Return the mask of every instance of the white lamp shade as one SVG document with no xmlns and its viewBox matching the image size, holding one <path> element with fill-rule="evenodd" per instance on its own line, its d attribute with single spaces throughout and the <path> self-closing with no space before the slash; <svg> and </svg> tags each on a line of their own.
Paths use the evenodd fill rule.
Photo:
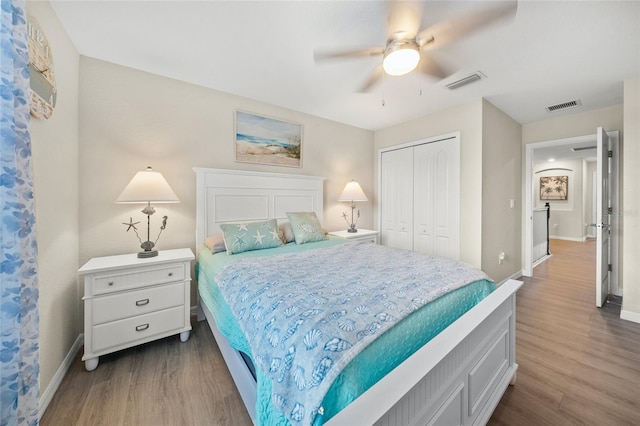
<svg viewBox="0 0 640 426">
<path fill-rule="evenodd" d="M 158 203 L 178 203 L 179 199 L 160 172 L 153 171 L 150 166 L 144 171 L 137 172 L 133 178 L 125 188 L 116 200 L 116 203 L 145 203 L 149 202 Z"/>
<path fill-rule="evenodd" d="M 357 201 L 368 201 L 368 200 L 364 192 L 357 181 L 352 181 L 347 183 L 345 187 L 338 200 L 339 201 L 350 201 L 348 202 Z"/>
</svg>

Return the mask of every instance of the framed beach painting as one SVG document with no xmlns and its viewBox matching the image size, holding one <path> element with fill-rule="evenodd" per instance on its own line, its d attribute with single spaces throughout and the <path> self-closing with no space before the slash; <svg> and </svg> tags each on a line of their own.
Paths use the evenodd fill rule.
<svg viewBox="0 0 640 426">
<path fill-rule="evenodd" d="M 540 200 L 550 200 L 563 201 L 568 199 L 568 176 L 547 176 L 545 177 L 540 177 Z"/>
<path fill-rule="evenodd" d="M 301 157 L 303 126 L 299 124 L 241 111 L 235 111 L 235 161 L 240 162 L 295 167 L 302 167 Z"/>
</svg>

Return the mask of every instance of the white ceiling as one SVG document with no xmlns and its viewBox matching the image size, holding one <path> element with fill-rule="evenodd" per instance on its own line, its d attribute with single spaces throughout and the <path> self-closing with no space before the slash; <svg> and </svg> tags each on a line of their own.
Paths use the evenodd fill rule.
<svg viewBox="0 0 640 426">
<path fill-rule="evenodd" d="M 623 80 L 640 76 L 640 1 L 552 1 L 520 1 L 514 20 L 477 33 L 457 43 L 432 52 L 434 58 L 458 72 L 441 81 L 412 73 L 402 77 L 388 77 L 366 94 L 357 92 L 382 58 L 363 58 L 315 64 L 313 50 L 322 49 L 383 46 L 387 38 L 385 27 L 389 2 L 373 1 L 134 1 L 49 0 L 80 54 L 150 72 L 371 130 L 389 127 L 474 98 L 484 97 L 520 123 L 524 123 L 623 103 Z M 428 2 L 422 4 L 422 28 L 444 19 L 487 6 L 487 2 Z M 453 91 L 443 86 L 476 71 L 482 71 L 488 78 Z M 580 98 L 582 107 L 549 114 L 544 107 Z"/>
</svg>

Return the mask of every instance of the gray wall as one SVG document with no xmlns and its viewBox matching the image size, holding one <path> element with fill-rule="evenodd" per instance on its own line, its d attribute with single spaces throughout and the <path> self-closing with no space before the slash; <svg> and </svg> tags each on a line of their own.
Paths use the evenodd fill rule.
<svg viewBox="0 0 640 426">
<path fill-rule="evenodd" d="M 49 120 L 31 119 L 31 130 L 38 253 L 38 269 L 40 332 L 40 390 L 44 393 L 74 342 L 82 331 L 83 323 L 79 308 L 81 295 L 78 290 L 77 277 L 79 251 L 79 208 L 78 185 L 79 179 L 78 140 L 78 97 L 79 55 L 47 2 L 28 1 L 27 10 L 40 24 L 50 44 L 54 63 L 58 94 L 55 110 Z"/>
<path fill-rule="evenodd" d="M 482 113 L 482 245 L 482 269 L 498 282 L 522 271 L 521 258 L 522 245 L 521 241 L 522 193 L 522 183 L 516 178 L 522 174 L 522 161 L 521 125 L 489 102 L 484 99 Z M 505 258 L 501 264 L 498 260 L 499 253 L 505 253 Z M 513 208 L 510 207 L 513 199 Z"/>
<path fill-rule="evenodd" d="M 168 215 L 167 227 L 157 244 L 159 249 L 189 247 L 195 250 L 195 174 L 191 169 L 196 166 L 325 176 L 324 207 L 324 227 L 330 231 L 347 228 L 341 213 L 350 209 L 348 203 L 336 202 L 346 183 L 352 179 L 359 181 L 366 194 L 373 195 L 373 132 L 156 75 L 82 56 L 80 66 L 80 259 L 82 263 L 92 257 L 139 251 L 139 243 L 133 234 L 125 232 L 124 221 L 145 219 L 140 212 L 143 206 L 114 204 L 115 200 L 135 173 L 149 165 L 161 172 L 181 200 L 179 204 L 158 204 L 152 220 L 152 236 L 159 230 L 159 216 Z M 303 124 L 302 168 L 237 163 L 234 159 L 234 110 L 242 110 Z M 360 228 L 372 228 L 372 201 L 357 204 L 361 211 Z M 192 291 L 192 306 L 195 301 L 195 287 Z"/>
</svg>

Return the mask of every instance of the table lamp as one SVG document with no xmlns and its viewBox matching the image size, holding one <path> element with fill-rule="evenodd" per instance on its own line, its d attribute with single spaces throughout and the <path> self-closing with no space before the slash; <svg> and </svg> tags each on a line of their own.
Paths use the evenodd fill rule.
<svg viewBox="0 0 640 426">
<path fill-rule="evenodd" d="M 351 182 L 347 183 L 343 191 L 338 200 L 339 201 L 347 201 L 351 202 L 351 222 L 350 224 L 347 218 L 347 214 L 344 212 L 342 216 L 348 224 L 349 228 L 346 232 L 353 233 L 357 232 L 356 225 L 358 220 L 360 216 L 360 212 L 358 209 L 357 216 L 354 222 L 354 211 L 356 207 L 355 202 L 358 201 L 368 201 L 367 197 L 360 186 L 358 182 L 352 180 Z"/>
<path fill-rule="evenodd" d="M 116 203 L 130 204 L 139 203 L 146 203 L 147 205 L 142 211 L 147 217 L 147 240 L 143 242 L 139 235 L 135 226 L 138 222 L 133 222 L 132 217 L 128 223 L 123 223 L 127 227 L 127 232 L 132 228 L 141 244 L 143 251 L 138 253 L 138 258 L 145 258 L 157 256 L 159 252 L 154 248 L 162 232 L 166 227 L 166 223 L 168 216 L 163 216 L 162 224 L 156 240 L 152 242 L 150 239 L 150 216 L 156 211 L 150 203 L 178 203 L 179 199 L 160 172 L 154 171 L 150 165 L 146 170 L 137 172 L 116 200 Z"/>
</svg>

